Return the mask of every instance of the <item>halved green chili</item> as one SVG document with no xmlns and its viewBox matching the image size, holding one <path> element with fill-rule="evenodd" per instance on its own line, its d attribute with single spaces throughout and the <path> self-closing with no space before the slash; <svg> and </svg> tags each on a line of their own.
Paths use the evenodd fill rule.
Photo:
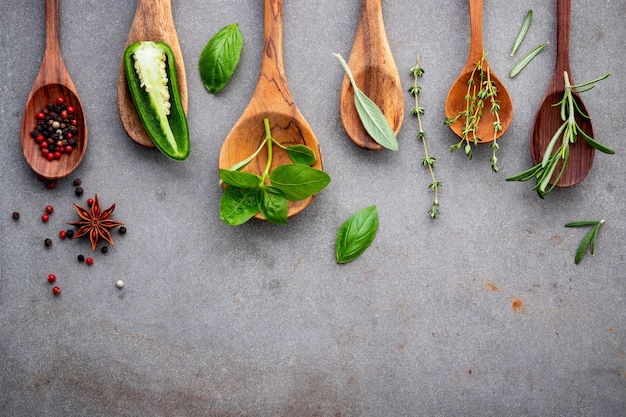
<svg viewBox="0 0 626 417">
<path fill-rule="evenodd" d="M 529 62 L 547 46 L 549 45 L 549 41 L 539 45 L 530 51 L 515 64 L 511 70 L 509 74 L 511 78 L 515 77 L 518 73 L 522 71 Z"/>
<path fill-rule="evenodd" d="M 181 100 L 176 76 L 174 56 L 170 47 L 162 42 L 145 41 L 132 44 L 127 48 L 124 54 L 124 66 L 129 89 L 139 116 L 148 134 L 158 149 L 167 156 L 176 160 L 185 160 L 189 154 L 189 135 L 186 117 Z"/>
</svg>

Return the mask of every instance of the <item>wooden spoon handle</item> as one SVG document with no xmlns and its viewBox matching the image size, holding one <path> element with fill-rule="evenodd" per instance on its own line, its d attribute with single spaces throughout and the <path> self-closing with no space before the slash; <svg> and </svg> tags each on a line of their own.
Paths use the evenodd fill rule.
<svg viewBox="0 0 626 417">
<path fill-rule="evenodd" d="M 557 0 L 557 55 L 555 73 L 555 77 L 559 77 L 563 78 L 563 71 L 570 71 L 569 64 L 569 46 L 570 24 L 571 4 L 571 0 Z"/>
<path fill-rule="evenodd" d="M 46 43 L 45 54 L 51 56 L 60 55 L 60 15 L 60 0 L 46 0 Z"/>
<path fill-rule="evenodd" d="M 284 80 L 286 79 L 283 57 L 283 41 L 282 37 L 283 17 L 283 0 L 264 0 L 264 52 L 261 65 L 261 76 L 271 79 L 278 78 Z"/>
<path fill-rule="evenodd" d="M 483 0 L 468 0 L 470 21 L 470 47 L 467 66 L 473 66 L 481 59 L 484 52 L 484 47 L 482 33 L 482 26 Z"/>
</svg>

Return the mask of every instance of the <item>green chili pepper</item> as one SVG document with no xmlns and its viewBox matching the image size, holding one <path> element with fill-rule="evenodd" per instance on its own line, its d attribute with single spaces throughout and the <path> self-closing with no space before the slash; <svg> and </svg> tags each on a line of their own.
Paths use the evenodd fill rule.
<svg viewBox="0 0 626 417">
<path fill-rule="evenodd" d="M 169 46 L 162 42 L 139 42 L 129 45 L 124 54 L 124 66 L 129 89 L 139 116 L 148 134 L 157 148 L 167 156 L 176 160 L 185 160 L 189 154 L 189 133 L 185 114 L 181 101 L 175 70 L 175 64 L 173 52 Z"/>
</svg>

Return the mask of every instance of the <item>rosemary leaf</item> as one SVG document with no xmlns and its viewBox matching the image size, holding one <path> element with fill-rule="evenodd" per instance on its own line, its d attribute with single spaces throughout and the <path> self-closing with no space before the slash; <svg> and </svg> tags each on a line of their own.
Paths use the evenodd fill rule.
<svg viewBox="0 0 626 417">
<path fill-rule="evenodd" d="M 511 51 L 510 56 L 514 56 L 524 39 L 527 33 L 532 21 L 533 12 L 531 8 L 526 14 L 521 26 L 517 37 L 514 43 Z"/>
<path fill-rule="evenodd" d="M 520 73 L 545 47 L 549 45 L 549 41 L 539 45 L 531 50 L 518 61 L 513 67 L 510 72 L 509 76 L 512 78 Z"/>
</svg>

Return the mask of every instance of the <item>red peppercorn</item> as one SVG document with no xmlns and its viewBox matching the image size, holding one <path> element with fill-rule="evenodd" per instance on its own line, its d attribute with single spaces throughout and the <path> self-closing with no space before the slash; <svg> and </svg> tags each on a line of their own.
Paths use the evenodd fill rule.
<svg viewBox="0 0 626 417">
<path fill-rule="evenodd" d="M 50 153 L 50 152 L 46 154 L 46 158 L 50 161 L 52 161 L 55 157 L 55 153 Z"/>
<path fill-rule="evenodd" d="M 62 230 L 59 233 L 59 238 L 61 239 L 65 239 L 66 237 L 66 231 Z"/>
<path fill-rule="evenodd" d="M 47 214 L 43 214 L 41 218 L 43 222 L 48 222 L 49 219 L 49 215 Z"/>
<path fill-rule="evenodd" d="M 65 111 L 61 111 L 60 116 L 61 118 L 66 119 L 68 116 L 68 112 L 64 110 Z"/>
<path fill-rule="evenodd" d="M 48 205 L 45 209 L 46 213 L 51 214 L 54 212 L 54 208 L 52 206 Z"/>
<path fill-rule="evenodd" d="M 45 118 L 45 114 L 43 112 L 39 112 L 38 114 L 37 112 L 37 119 L 40 120 L 44 120 Z"/>
<path fill-rule="evenodd" d="M 47 182 L 46 183 L 46 188 L 49 189 L 55 189 L 57 184 L 56 181 L 49 181 Z"/>
<path fill-rule="evenodd" d="M 86 264 L 90 266 L 94 263 L 94 262 L 93 258 L 89 257 L 87 258 L 86 259 Z"/>
<path fill-rule="evenodd" d="M 71 139 L 73 138 L 73 134 L 70 132 L 69 131 L 66 135 L 67 139 Z"/>
<path fill-rule="evenodd" d="M 65 153 L 71 153 L 73 149 L 72 146 L 68 145 L 64 148 Z"/>
<path fill-rule="evenodd" d="M 67 109 L 68 113 L 74 113 L 75 109 L 73 106 L 68 106 Z"/>
<path fill-rule="evenodd" d="M 43 141 L 40 143 L 40 147 L 43 149 L 47 149 L 49 145 L 47 142 Z"/>
<path fill-rule="evenodd" d="M 52 291 L 55 296 L 57 296 L 61 294 L 61 290 L 60 286 L 57 286 L 53 287 Z"/>
<path fill-rule="evenodd" d="M 48 277 L 48 282 L 53 283 L 56 281 L 56 276 L 53 274 L 49 274 Z"/>
<path fill-rule="evenodd" d="M 42 156 L 46 157 L 48 155 L 49 151 L 48 149 L 42 149 L 41 152 Z"/>
<path fill-rule="evenodd" d="M 56 99 L 56 103 L 59 104 L 59 105 L 64 103 L 65 101 L 63 97 L 59 97 Z"/>
<path fill-rule="evenodd" d="M 61 152 L 59 151 L 54 152 L 54 156 L 53 154 L 54 159 L 60 159 L 61 157 Z"/>
<path fill-rule="evenodd" d="M 44 140 L 44 136 L 42 134 L 38 134 L 36 138 L 37 143 L 42 143 Z"/>
<path fill-rule="evenodd" d="M 93 200 L 92 198 L 88 198 L 87 202 L 88 206 L 92 206 L 93 204 Z"/>
<path fill-rule="evenodd" d="M 72 126 L 76 126 L 77 125 L 77 121 L 76 119 L 72 119 L 70 122 L 70 123 Z"/>
</svg>

